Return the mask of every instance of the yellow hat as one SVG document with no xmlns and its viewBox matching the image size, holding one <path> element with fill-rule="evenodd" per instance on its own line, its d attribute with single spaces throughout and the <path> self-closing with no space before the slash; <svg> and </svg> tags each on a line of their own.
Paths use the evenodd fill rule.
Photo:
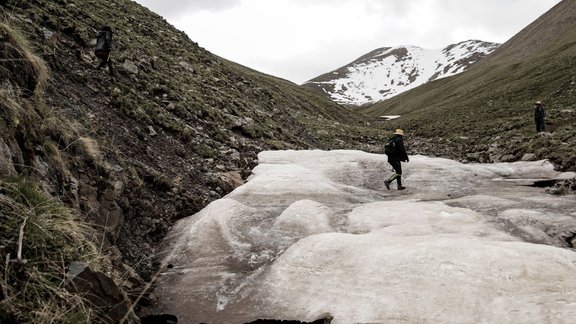
<svg viewBox="0 0 576 324">
<path fill-rule="evenodd" d="M 543 103 L 540 101 L 536 101 L 535 103 L 536 105 L 540 105 Z"/>
<path fill-rule="evenodd" d="M 402 129 L 396 129 L 396 132 L 394 134 L 403 136 L 404 134 Z"/>
</svg>

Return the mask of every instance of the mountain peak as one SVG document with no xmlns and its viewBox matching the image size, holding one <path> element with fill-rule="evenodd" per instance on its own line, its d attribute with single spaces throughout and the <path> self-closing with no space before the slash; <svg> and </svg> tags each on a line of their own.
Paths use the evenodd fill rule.
<svg viewBox="0 0 576 324">
<path fill-rule="evenodd" d="M 378 48 L 364 55 L 347 65 L 307 81 L 304 86 L 328 96 L 334 101 L 341 104 L 358 106 L 387 99 L 408 90 L 430 81 L 457 74 L 466 70 L 472 65 L 496 49 L 499 44 L 475 40 L 468 40 L 439 49 L 426 49 L 411 45 Z"/>
</svg>

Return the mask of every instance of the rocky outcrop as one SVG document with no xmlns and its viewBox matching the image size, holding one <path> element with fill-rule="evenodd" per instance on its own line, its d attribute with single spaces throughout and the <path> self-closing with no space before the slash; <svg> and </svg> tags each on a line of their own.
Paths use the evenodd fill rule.
<svg viewBox="0 0 576 324">
<path fill-rule="evenodd" d="M 130 301 L 125 294 L 115 283 L 110 277 L 100 272 L 93 271 L 88 265 L 78 262 L 72 262 L 69 266 L 69 271 L 67 275 L 66 289 L 74 293 L 81 295 L 90 301 L 93 308 L 97 313 L 97 318 L 103 323 L 138 323 L 140 322 L 134 313 L 132 305 Z"/>
<path fill-rule="evenodd" d="M 548 192 L 552 194 L 558 195 L 575 194 L 576 192 L 576 178 L 571 178 L 573 179 L 566 179 L 560 180 L 555 182 L 552 187 L 548 189 Z M 573 242 L 571 242 L 575 240 L 571 240 L 570 243 L 573 247 Z"/>
</svg>

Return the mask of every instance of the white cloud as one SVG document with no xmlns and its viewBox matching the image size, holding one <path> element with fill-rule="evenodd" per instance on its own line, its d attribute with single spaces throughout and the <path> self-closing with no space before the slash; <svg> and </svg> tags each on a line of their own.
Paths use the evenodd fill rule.
<svg viewBox="0 0 576 324">
<path fill-rule="evenodd" d="M 238 5 L 243 0 L 194 0 L 190 1 L 174 0 L 134 0 L 137 2 L 147 7 L 152 10 L 165 16 L 169 19 L 184 15 L 190 12 L 199 11 L 204 11 L 217 12 L 226 10 Z"/>
<path fill-rule="evenodd" d="M 258 70 L 300 83 L 341 66 L 374 49 L 385 46 L 414 45 L 429 48 L 441 48 L 470 38 L 503 43 L 561 0 L 408 0 L 385 1 L 375 0 L 243 0 L 169 1 L 136 0 L 149 6 L 208 50 L 223 57 Z"/>
</svg>

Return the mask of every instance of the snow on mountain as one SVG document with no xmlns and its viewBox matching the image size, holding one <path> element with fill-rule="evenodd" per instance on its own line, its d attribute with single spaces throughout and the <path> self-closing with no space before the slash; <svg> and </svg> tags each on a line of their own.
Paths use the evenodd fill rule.
<svg viewBox="0 0 576 324">
<path fill-rule="evenodd" d="M 354 105 L 361 105 L 376 102 L 389 98 L 430 81 L 454 75 L 465 71 L 473 64 L 496 49 L 499 44 L 474 40 L 469 40 L 440 49 L 425 49 L 414 46 L 387 47 L 377 49 L 338 69 L 307 81 L 302 85 L 329 96 L 332 100 L 341 104 Z"/>
</svg>

